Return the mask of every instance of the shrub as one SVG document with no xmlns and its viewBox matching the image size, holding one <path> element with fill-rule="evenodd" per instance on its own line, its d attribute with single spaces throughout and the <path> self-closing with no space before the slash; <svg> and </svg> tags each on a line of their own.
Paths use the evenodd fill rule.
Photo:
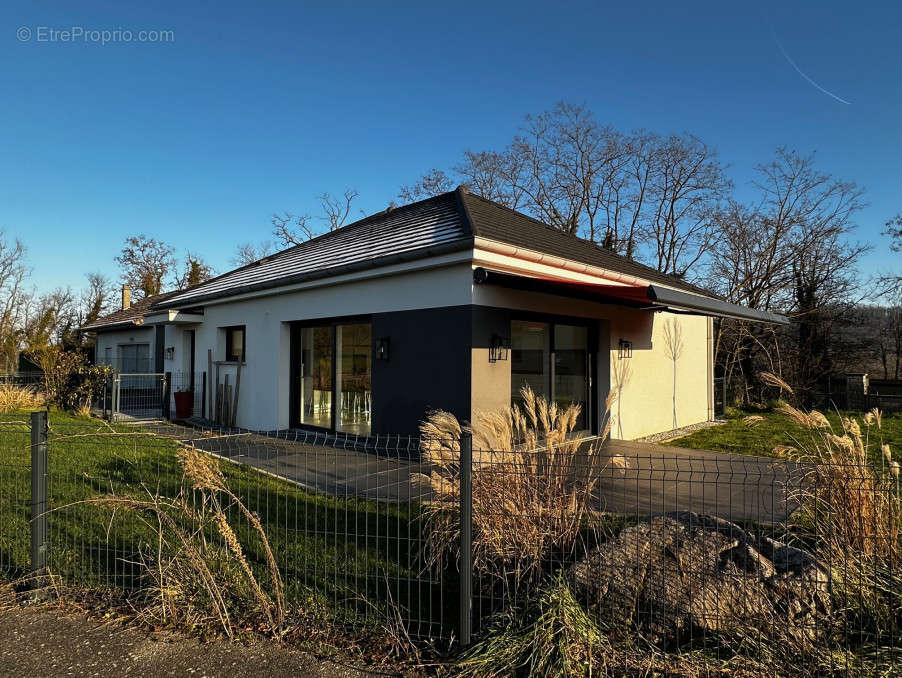
<svg viewBox="0 0 902 678">
<path fill-rule="evenodd" d="M 582 439 L 572 435 L 581 410 L 577 404 L 561 407 L 523 387 L 523 403 L 498 412 L 479 413 L 472 427 L 473 447 L 472 495 L 473 499 L 473 563 L 480 570 L 508 583 L 538 582 L 549 560 L 571 561 L 592 509 L 593 493 L 606 467 L 626 465 L 623 457 L 608 457 L 601 448 L 610 428 L 608 416 L 601 436 Z M 424 460 L 433 467 L 428 477 L 434 500 L 427 507 L 426 559 L 432 566 L 439 566 L 449 557 L 455 560 L 459 554 L 460 433 L 465 430 L 453 415 L 441 411 L 431 413 L 421 427 Z M 608 395 L 608 408 L 614 395 Z"/>
<path fill-rule="evenodd" d="M 89 365 L 83 355 L 77 352 L 65 351 L 54 345 L 32 353 L 31 357 L 40 364 L 44 373 L 44 386 L 48 403 L 69 411 L 80 412 L 89 411 L 91 400 L 103 387 L 112 372 L 111 367 L 104 365 Z"/>
</svg>

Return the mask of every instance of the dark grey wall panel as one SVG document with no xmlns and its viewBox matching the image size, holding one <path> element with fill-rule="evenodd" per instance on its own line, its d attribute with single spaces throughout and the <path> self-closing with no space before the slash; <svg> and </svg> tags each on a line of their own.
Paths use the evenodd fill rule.
<svg viewBox="0 0 902 678">
<path fill-rule="evenodd" d="M 471 305 L 376 314 L 372 316 L 374 342 L 386 336 L 390 341 L 390 360 L 372 360 L 373 393 L 373 434 L 388 433 L 416 433 L 420 422 L 428 410 L 441 409 L 454 413 L 461 421 L 469 418 L 470 396 Z"/>
</svg>

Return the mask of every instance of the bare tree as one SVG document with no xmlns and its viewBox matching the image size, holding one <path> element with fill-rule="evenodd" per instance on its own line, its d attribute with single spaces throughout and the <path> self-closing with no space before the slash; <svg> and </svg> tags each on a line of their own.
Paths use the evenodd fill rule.
<svg viewBox="0 0 902 678">
<path fill-rule="evenodd" d="M 27 297 L 24 287 L 27 274 L 26 257 L 26 249 L 19 239 L 11 240 L 0 230 L 0 371 L 9 372 L 16 370 L 18 354 L 21 344 L 21 326 Z"/>
<path fill-rule="evenodd" d="M 773 162 L 758 166 L 755 184 L 761 195 L 758 203 L 747 207 L 732 203 L 717 218 L 721 235 L 710 261 L 709 283 L 729 300 L 755 309 L 787 312 L 795 319 L 794 334 L 732 321 L 724 321 L 716 339 L 717 361 L 729 379 L 737 377 L 747 390 L 756 384 L 756 374 L 763 369 L 780 374 L 785 352 L 792 351 L 792 375 L 784 373 L 804 390 L 813 388 L 817 379 L 831 367 L 831 337 L 835 326 L 845 318 L 858 299 L 856 265 L 866 247 L 848 240 L 855 214 L 863 207 L 863 191 L 853 183 L 841 181 L 815 168 L 814 157 L 780 147 Z"/>
<path fill-rule="evenodd" d="M 526 118 L 522 129 L 502 151 L 467 151 L 453 173 L 473 192 L 512 208 L 521 209 L 568 234 L 583 237 L 631 258 L 640 258 L 664 272 L 684 276 L 703 262 L 712 247 L 716 233 L 716 216 L 732 188 L 715 151 L 691 135 L 662 137 L 642 130 L 627 135 L 599 122 L 585 106 L 559 103 L 552 110 Z M 443 187 L 452 185 L 452 178 L 434 169 L 412 187 L 402 187 L 402 197 L 430 195 L 425 179 L 443 180 Z"/>
<path fill-rule="evenodd" d="M 518 188 L 523 169 L 521 159 L 509 150 L 500 153 L 492 151 L 469 151 L 464 152 L 464 160 L 453 169 L 459 176 L 463 185 L 467 186 L 470 191 L 513 209 L 521 208 L 523 201 L 523 192 Z"/>
<path fill-rule="evenodd" d="M 684 135 L 660 140 L 651 156 L 648 209 L 646 216 L 649 244 L 653 251 L 653 263 L 659 271 L 682 277 L 711 250 L 716 233 L 716 214 L 733 187 L 715 153 L 694 136 Z"/>
<path fill-rule="evenodd" d="M 902 213 L 899 213 L 886 222 L 883 233 L 891 238 L 891 242 L 890 246 L 893 251 L 902 252 Z"/>
<path fill-rule="evenodd" d="M 359 196 L 358 190 L 351 188 L 346 188 L 341 197 L 334 197 L 327 193 L 323 193 L 319 197 L 324 214 L 323 220 L 327 222 L 329 226 L 329 230 L 333 231 L 345 225 L 350 214 L 352 202 Z"/>
<path fill-rule="evenodd" d="M 400 188 L 398 198 L 404 203 L 409 203 L 414 202 L 450 191 L 456 186 L 454 180 L 443 171 L 439 169 L 434 168 L 421 176 L 416 182 L 410 185 L 405 185 Z"/>
<path fill-rule="evenodd" d="M 309 224 L 311 220 L 310 215 L 298 215 L 287 212 L 280 214 L 274 213 L 270 219 L 273 226 L 273 236 L 278 240 L 282 247 L 292 247 L 313 238 L 315 234 Z M 248 249 L 245 256 L 251 256 L 257 252 Z"/>
<path fill-rule="evenodd" d="M 249 242 L 242 244 L 237 247 L 235 255 L 230 260 L 234 266 L 239 267 L 250 264 L 271 254 L 274 250 L 274 244 L 270 241 L 263 241 L 256 245 Z"/>
<path fill-rule="evenodd" d="M 115 258 L 122 270 L 121 276 L 122 282 L 127 284 L 141 296 L 150 296 L 158 294 L 162 291 L 163 280 L 175 268 L 175 261 L 173 257 L 174 248 L 162 241 L 141 234 L 127 238 L 120 255 Z"/>
<path fill-rule="evenodd" d="M 305 214 L 301 215 L 289 212 L 285 212 L 281 214 L 274 213 L 270 219 L 273 226 L 273 234 L 283 248 L 292 247 L 307 241 L 318 235 L 311 225 L 313 217 Z M 333 231 L 345 225 L 350 215 L 353 201 L 360 195 L 356 190 L 348 187 L 340 197 L 333 196 L 327 192 L 318 196 L 323 214 L 319 219 L 328 224 L 328 230 Z"/>
</svg>

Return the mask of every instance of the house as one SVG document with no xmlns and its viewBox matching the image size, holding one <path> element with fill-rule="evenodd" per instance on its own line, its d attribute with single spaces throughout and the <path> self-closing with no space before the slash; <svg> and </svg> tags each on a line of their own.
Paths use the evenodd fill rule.
<svg viewBox="0 0 902 678">
<path fill-rule="evenodd" d="M 713 418 L 712 317 L 733 317 L 757 322 L 784 323 L 786 318 L 726 303 L 702 289 L 550 227 L 530 217 L 461 189 L 387 210 L 187 289 L 141 300 L 85 327 L 97 333 L 98 358 L 122 370 L 184 373 L 206 390 L 242 374 L 235 424 L 255 430 L 313 427 L 357 434 L 414 433 L 427 410 L 442 408 L 468 421 L 476 411 L 502 408 L 517 400 L 523 383 L 559 402 L 575 401 L 582 405 L 581 429 L 596 432 L 603 423 L 605 397 L 614 387 L 613 436 L 630 439 Z"/>
</svg>

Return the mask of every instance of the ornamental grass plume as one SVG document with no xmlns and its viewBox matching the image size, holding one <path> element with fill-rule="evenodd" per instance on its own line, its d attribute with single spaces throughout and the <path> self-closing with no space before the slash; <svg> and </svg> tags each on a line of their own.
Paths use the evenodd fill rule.
<svg viewBox="0 0 902 678">
<path fill-rule="evenodd" d="M 623 456 L 610 457 L 603 452 L 603 443 L 610 431 L 610 417 L 606 415 L 601 436 L 581 436 L 576 429 L 581 411 L 577 403 L 563 406 L 536 395 L 527 385 L 521 389 L 522 402 L 500 411 L 478 413 L 472 427 L 463 427 L 449 412 L 432 412 L 421 426 L 423 462 L 431 468 L 425 476 L 431 487 L 433 499 L 427 507 L 427 531 L 424 554 L 429 565 L 439 567 L 449 558 L 456 559 L 459 551 L 460 432 L 470 430 L 473 438 L 473 468 L 472 473 L 474 564 L 485 571 L 516 582 L 537 582 L 549 562 L 571 560 L 597 500 L 596 488 L 606 469 L 622 469 L 629 465 Z M 605 404 L 608 413 L 615 394 L 611 391 Z"/>
</svg>

